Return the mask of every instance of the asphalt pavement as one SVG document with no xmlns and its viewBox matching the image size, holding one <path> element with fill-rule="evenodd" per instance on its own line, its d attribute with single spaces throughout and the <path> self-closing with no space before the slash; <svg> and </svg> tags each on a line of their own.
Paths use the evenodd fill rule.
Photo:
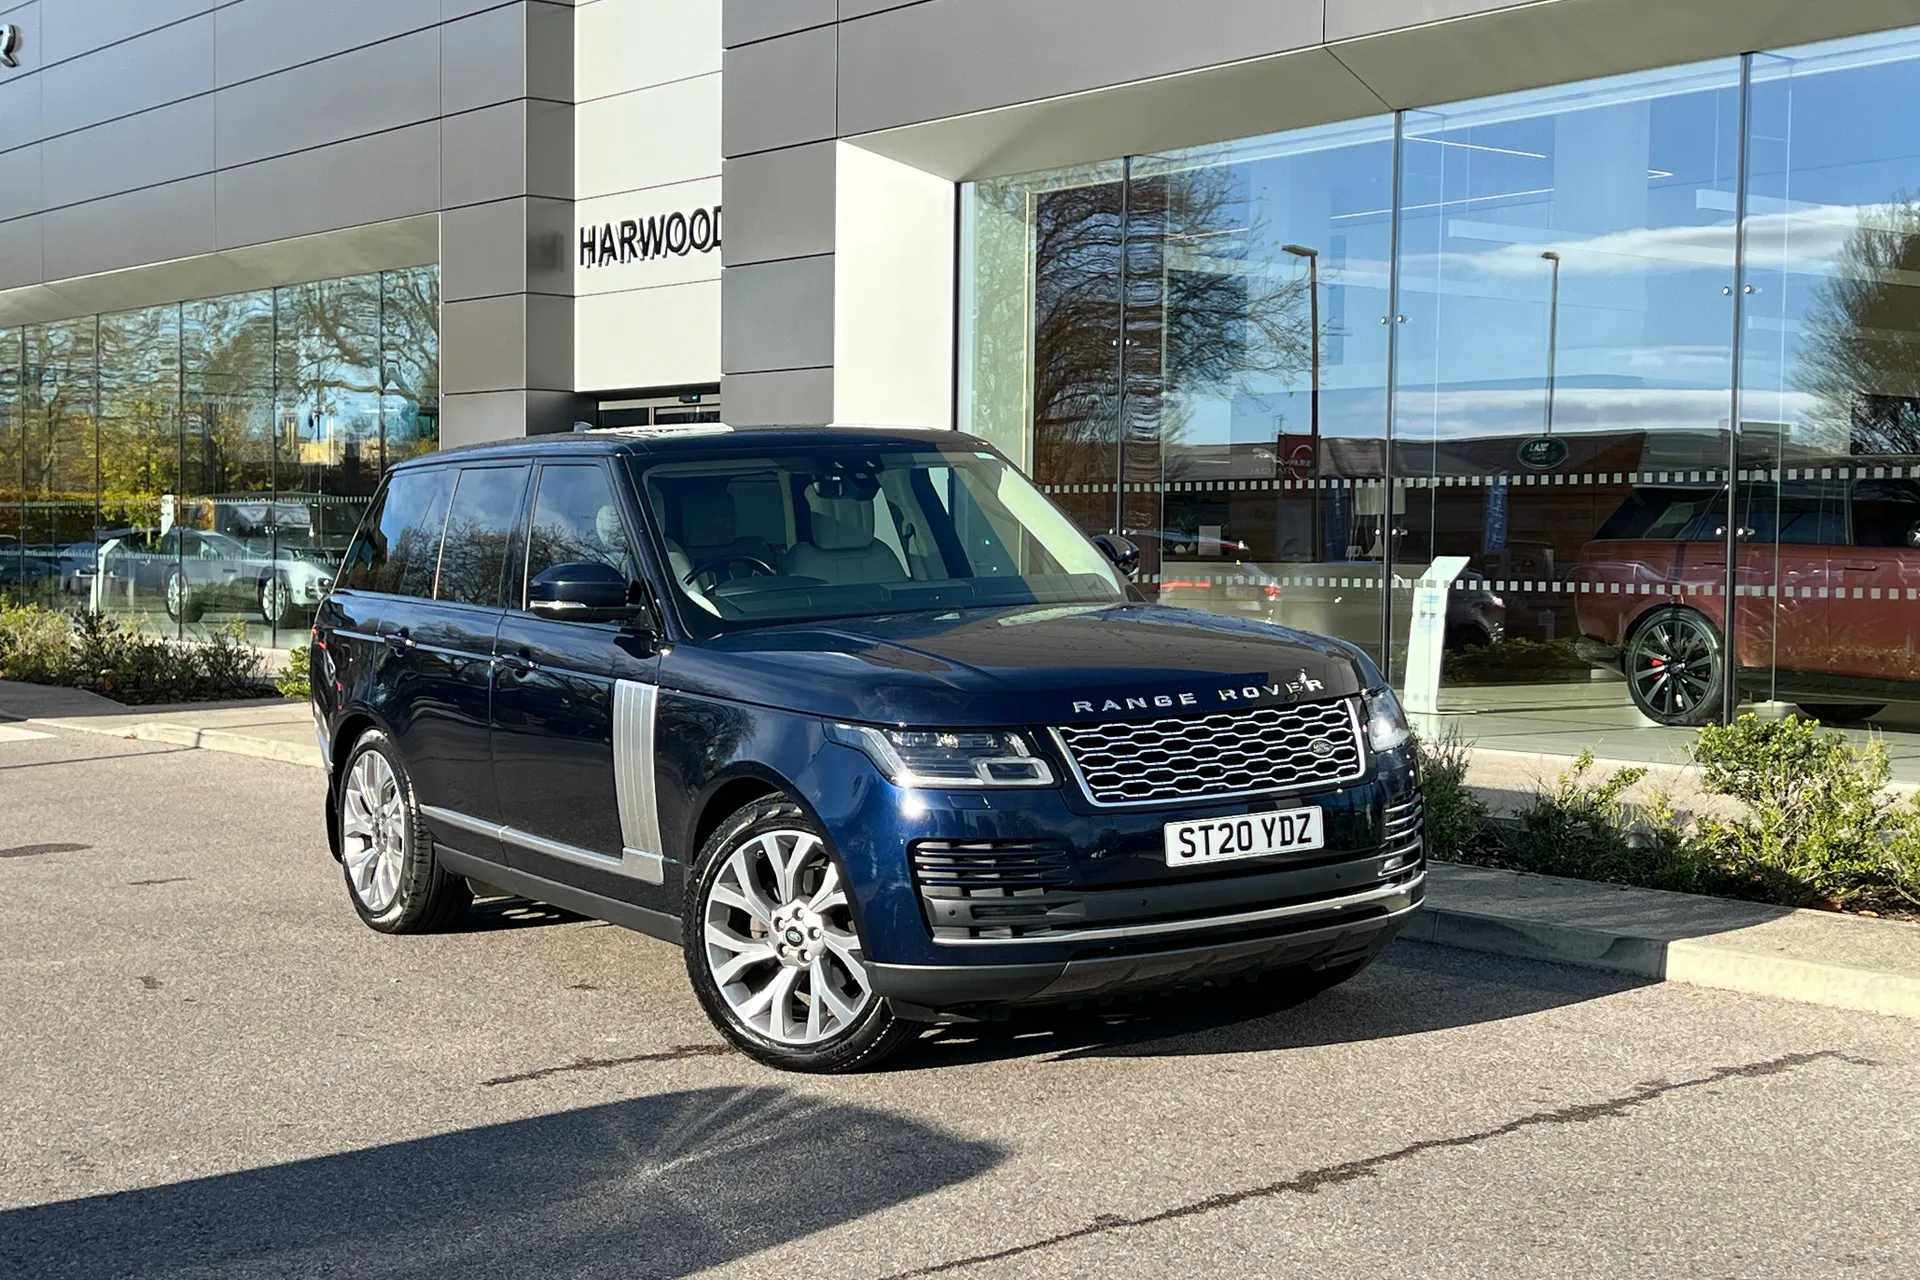
<svg viewBox="0 0 1920 1280">
<path fill-rule="evenodd" d="M 1920 1023 L 1401 942 L 1355 982 L 1301 1005 L 1258 992 L 933 1034 L 885 1073 L 838 1079 L 786 1077 L 725 1051 L 688 992 L 675 948 L 524 902 L 484 904 L 465 932 L 390 940 L 360 926 L 323 846 L 320 779 L 312 768 L 158 744 L 0 725 L 0 1276 L 687 1276 L 1490 1276 L 1911 1277 L 1920 1230 Z"/>
</svg>

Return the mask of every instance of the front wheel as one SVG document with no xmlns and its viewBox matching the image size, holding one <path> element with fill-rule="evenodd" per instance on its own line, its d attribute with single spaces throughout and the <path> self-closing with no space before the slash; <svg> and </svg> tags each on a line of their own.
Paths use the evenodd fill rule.
<svg viewBox="0 0 1920 1280">
<path fill-rule="evenodd" d="M 189 588 L 183 571 L 177 568 L 169 571 L 164 588 L 165 607 L 168 617 L 175 622 L 195 623 L 201 620 L 205 609 Z"/>
<path fill-rule="evenodd" d="M 390 738 L 372 729 L 356 742 L 339 786 L 338 814 L 341 860 L 350 899 L 364 923 L 377 931 L 394 934 L 426 932 L 446 927 L 462 917 L 473 900 L 467 881 L 443 870 L 420 817 L 408 774 Z"/>
<path fill-rule="evenodd" d="M 277 578 L 269 578 L 260 585 L 257 602 L 260 614 L 268 627 L 285 628 L 293 625 L 294 619 L 293 596 L 289 586 Z"/>
<path fill-rule="evenodd" d="M 914 1034 L 915 1026 L 898 1018 L 871 986 L 863 945 L 854 927 L 849 896 L 838 864 L 821 833 L 792 801 L 777 797 L 752 803 L 733 814 L 704 845 L 689 876 L 683 910 L 685 957 L 691 984 L 714 1025 L 736 1046 L 759 1061 L 782 1069 L 821 1073 L 847 1072 L 874 1066 Z"/>
<path fill-rule="evenodd" d="M 1625 649 L 1622 664 L 1632 702 L 1641 713 L 1661 724 L 1676 726 L 1698 726 L 1712 721 L 1721 709 L 1726 676 L 1724 652 L 1717 630 L 1706 617 L 1690 609 L 1670 605 L 1654 612 L 1634 632 Z"/>
</svg>

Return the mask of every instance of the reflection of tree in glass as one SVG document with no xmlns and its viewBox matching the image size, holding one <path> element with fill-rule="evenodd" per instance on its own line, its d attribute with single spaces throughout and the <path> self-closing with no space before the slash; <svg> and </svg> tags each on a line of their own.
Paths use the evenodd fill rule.
<svg viewBox="0 0 1920 1280">
<path fill-rule="evenodd" d="M 499 523 L 462 519 L 457 516 L 449 519 L 440 556 L 437 598 L 471 604 L 494 605 L 497 601 L 509 534 Z"/>
<path fill-rule="evenodd" d="M 629 568 L 620 549 L 608 547 L 589 531 L 583 531 L 556 524 L 543 524 L 532 527 L 528 574 L 530 578 L 555 565 L 586 562 L 606 564 L 626 572 Z"/>
<path fill-rule="evenodd" d="M 1168 399 L 1223 392 L 1250 375 L 1298 376 L 1310 363 L 1306 282 L 1302 272 L 1270 270 L 1258 208 L 1236 189 L 1235 170 L 1228 166 L 1203 166 L 1133 181 L 1126 193 L 1126 435 L 1130 440 L 1161 441 L 1168 433 Z M 1032 275 L 1032 411 L 1035 473 L 1050 483 L 1110 482 L 1118 416 L 1122 188 L 1116 181 L 1037 192 L 1015 184 L 983 184 L 979 197 L 1021 214 L 1030 199 L 1032 216 L 981 219 L 989 234 L 1030 226 Z M 982 245 L 978 256 L 1003 255 L 1012 245 Z M 980 323 L 982 334 L 1001 332 L 1002 324 Z M 1004 363 L 982 351 L 981 367 Z"/>
<path fill-rule="evenodd" d="M 1887 204 L 1861 210 L 1858 224 L 1839 251 L 1805 321 L 1798 384 L 1817 399 L 1814 424 L 1849 442 L 1854 454 L 1920 454 L 1920 201 L 1902 194 Z"/>
</svg>

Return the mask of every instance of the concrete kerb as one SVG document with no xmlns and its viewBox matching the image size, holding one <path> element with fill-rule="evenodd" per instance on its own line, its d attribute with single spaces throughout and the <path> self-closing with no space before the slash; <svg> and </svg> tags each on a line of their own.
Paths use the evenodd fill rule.
<svg viewBox="0 0 1920 1280">
<path fill-rule="evenodd" d="M 164 721 L 129 722 L 125 721 L 109 722 L 60 718 L 31 718 L 28 723 L 65 730 L 212 750 L 318 768 L 323 766 L 317 743 L 300 744 L 233 731 Z"/>
</svg>

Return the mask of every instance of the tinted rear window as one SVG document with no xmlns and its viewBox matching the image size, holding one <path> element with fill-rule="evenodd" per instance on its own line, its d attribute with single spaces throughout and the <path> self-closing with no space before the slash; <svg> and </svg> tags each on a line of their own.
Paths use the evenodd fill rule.
<svg viewBox="0 0 1920 1280">
<path fill-rule="evenodd" d="M 346 589 L 425 597 L 432 596 L 442 536 L 454 474 L 448 467 L 411 469 L 392 474 L 349 549 L 338 584 Z"/>
<path fill-rule="evenodd" d="M 1660 490 L 1635 490 L 1602 526 L 1596 536 L 1600 540 L 1694 540 L 1724 536 L 1724 494 L 1717 490 Z"/>
<path fill-rule="evenodd" d="M 446 524 L 435 595 L 437 599 L 487 606 L 498 606 L 507 551 L 530 466 L 467 468 L 460 471 Z"/>
</svg>

